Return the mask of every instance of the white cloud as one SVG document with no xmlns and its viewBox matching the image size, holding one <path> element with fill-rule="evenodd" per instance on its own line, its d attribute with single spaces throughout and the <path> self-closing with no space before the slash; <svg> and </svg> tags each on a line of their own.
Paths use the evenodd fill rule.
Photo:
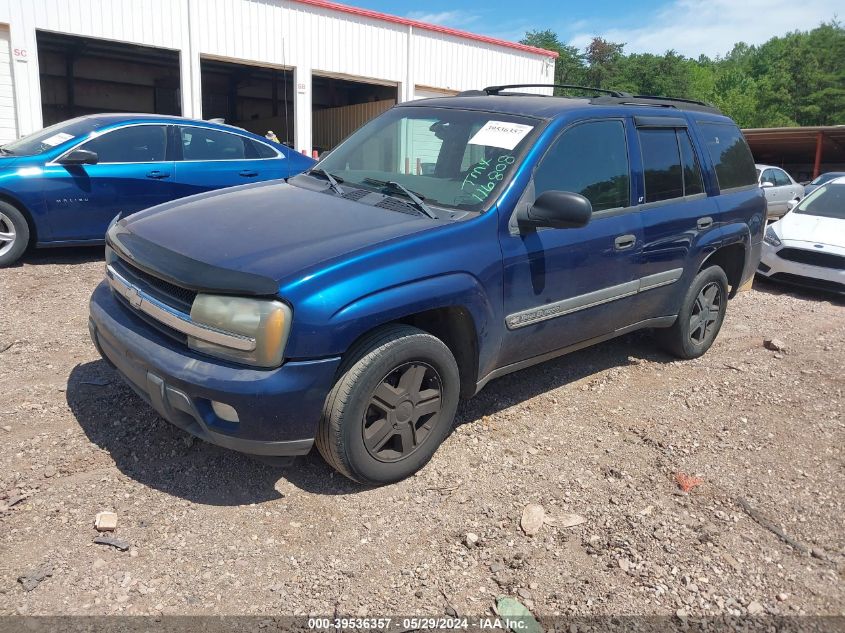
<svg viewBox="0 0 845 633">
<path fill-rule="evenodd" d="M 760 44 L 771 38 L 796 30 L 807 30 L 835 17 L 836 11 L 843 6 L 832 0 L 806 0 L 797 4 L 791 0 L 673 0 L 670 4 L 651 16 L 642 16 L 642 25 L 635 28 L 585 29 L 570 39 L 570 44 L 583 48 L 597 35 L 614 42 L 624 42 L 626 53 L 650 52 L 659 54 L 671 49 L 689 57 L 725 55 L 738 42 Z"/>
<path fill-rule="evenodd" d="M 457 27 L 465 26 L 474 22 L 478 19 L 478 15 L 468 12 L 460 10 L 455 10 L 451 11 L 435 12 L 413 11 L 407 14 L 408 18 L 422 22 L 446 26 Z"/>
</svg>

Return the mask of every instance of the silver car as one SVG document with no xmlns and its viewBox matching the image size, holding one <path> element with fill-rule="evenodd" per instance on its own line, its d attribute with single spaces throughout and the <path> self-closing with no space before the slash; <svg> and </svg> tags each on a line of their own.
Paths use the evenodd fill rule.
<svg viewBox="0 0 845 633">
<path fill-rule="evenodd" d="M 781 168 L 767 165 L 757 164 L 758 183 L 764 190 L 767 201 L 769 218 L 778 218 L 782 216 L 789 210 L 791 201 L 796 203 L 804 197 L 804 187 L 798 183 L 785 171 Z"/>
</svg>

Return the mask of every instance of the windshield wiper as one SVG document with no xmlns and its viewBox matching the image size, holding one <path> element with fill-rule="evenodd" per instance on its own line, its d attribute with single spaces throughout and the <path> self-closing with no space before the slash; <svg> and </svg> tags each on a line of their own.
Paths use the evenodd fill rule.
<svg viewBox="0 0 845 633">
<path fill-rule="evenodd" d="M 344 195 L 344 190 L 338 185 L 344 180 L 341 178 L 333 175 L 324 169 L 320 168 L 312 168 L 305 173 L 312 174 L 321 175 L 326 178 L 331 188 L 339 195 Z"/>
<path fill-rule="evenodd" d="M 364 183 L 375 185 L 384 189 L 390 190 L 396 193 L 403 194 L 412 201 L 412 206 L 428 217 L 436 220 L 438 217 L 423 201 L 423 196 L 414 192 L 398 182 L 394 181 L 385 181 L 367 177 L 363 179 Z"/>
<path fill-rule="evenodd" d="M 4 147 L 0 147 L 0 154 L 7 156 L 15 155 L 14 153 Z"/>
</svg>

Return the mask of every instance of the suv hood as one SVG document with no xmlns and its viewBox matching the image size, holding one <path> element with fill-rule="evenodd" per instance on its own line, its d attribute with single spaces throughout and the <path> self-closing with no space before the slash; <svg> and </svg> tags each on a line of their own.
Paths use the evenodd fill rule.
<svg viewBox="0 0 845 633">
<path fill-rule="evenodd" d="M 386 241 L 437 226 L 433 220 L 351 201 L 338 196 L 299 188 L 280 181 L 253 184 L 194 196 L 155 207 L 130 216 L 120 222 L 117 228 L 123 251 L 145 267 L 177 282 L 187 260 L 209 266 L 203 277 L 212 278 L 222 270 L 233 271 L 274 281 L 277 291 L 279 282 L 294 275 L 303 275 L 319 264 Z M 201 284 L 182 278 L 184 284 L 237 293 L 241 289 L 221 287 L 208 278 Z M 182 261 L 172 270 L 168 270 L 168 261 Z M 132 243 L 153 246 L 133 248 Z M 175 258 L 166 257 L 166 251 L 175 254 Z"/>
</svg>

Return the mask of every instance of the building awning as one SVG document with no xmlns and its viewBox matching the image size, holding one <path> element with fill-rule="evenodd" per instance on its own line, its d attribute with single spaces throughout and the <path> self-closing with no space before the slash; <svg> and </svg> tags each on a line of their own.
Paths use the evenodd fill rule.
<svg viewBox="0 0 845 633">
<path fill-rule="evenodd" d="M 760 163 L 769 163 L 779 165 L 786 163 L 810 163 L 814 165 L 814 177 L 818 175 L 822 163 L 845 163 L 845 125 L 808 127 L 743 129 L 743 133 L 748 142 L 756 161 Z"/>
</svg>

